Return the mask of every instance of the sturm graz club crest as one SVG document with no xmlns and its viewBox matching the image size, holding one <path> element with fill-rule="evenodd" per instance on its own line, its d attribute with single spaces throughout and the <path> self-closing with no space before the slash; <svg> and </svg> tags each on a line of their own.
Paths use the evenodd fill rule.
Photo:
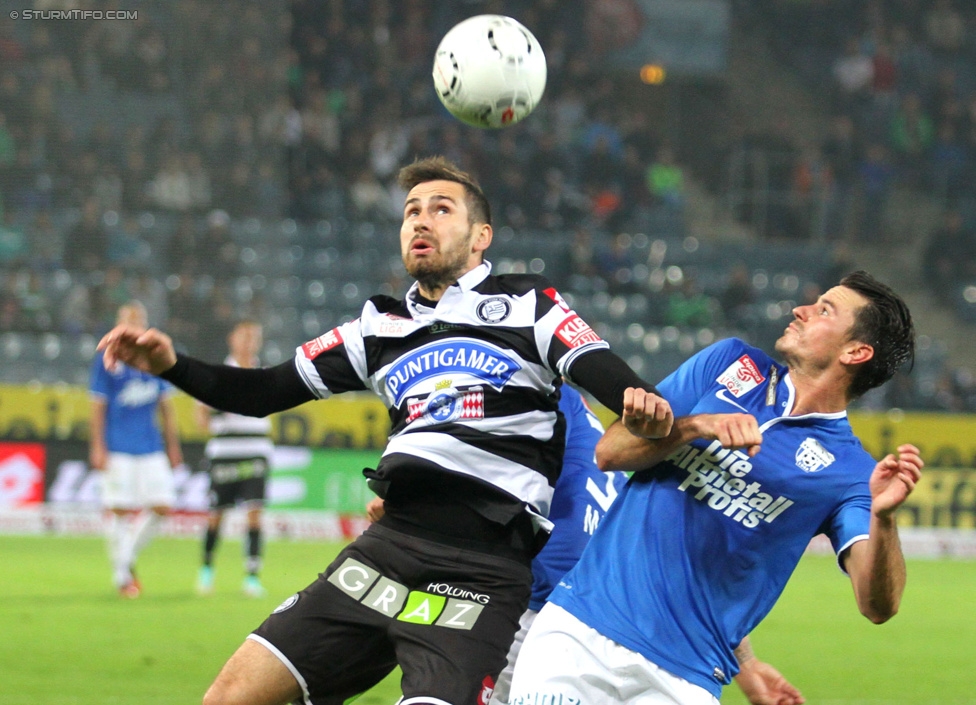
<svg viewBox="0 0 976 705">
<path fill-rule="evenodd" d="M 497 297 L 491 297 L 480 303 L 477 307 L 476 312 L 479 319 L 486 323 L 498 323 L 503 321 L 509 317 L 512 309 L 511 304 L 505 298 Z"/>
</svg>

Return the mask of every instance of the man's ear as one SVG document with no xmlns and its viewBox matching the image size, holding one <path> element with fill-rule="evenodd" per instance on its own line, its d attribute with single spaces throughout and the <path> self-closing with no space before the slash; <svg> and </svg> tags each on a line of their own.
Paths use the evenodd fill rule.
<svg viewBox="0 0 976 705">
<path fill-rule="evenodd" d="M 472 239 L 472 252 L 483 252 L 490 246 L 493 236 L 493 230 L 490 224 L 477 224 L 474 235 Z"/>
<path fill-rule="evenodd" d="M 865 363 L 874 357 L 874 347 L 868 344 L 858 341 L 851 341 L 846 346 L 841 355 L 840 360 L 842 364 L 853 365 L 857 365 Z"/>
</svg>

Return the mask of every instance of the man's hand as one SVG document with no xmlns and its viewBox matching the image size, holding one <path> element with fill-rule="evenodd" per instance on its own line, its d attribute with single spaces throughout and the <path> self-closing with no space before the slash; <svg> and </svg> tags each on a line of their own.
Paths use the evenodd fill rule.
<svg viewBox="0 0 976 705">
<path fill-rule="evenodd" d="M 670 404 L 664 399 L 654 394 L 639 388 L 627 388 L 624 393 L 623 413 L 621 419 L 624 426 L 634 435 L 648 439 L 654 439 L 665 438 L 670 434 L 674 419 Z"/>
<path fill-rule="evenodd" d="M 696 428 L 696 437 L 709 440 L 718 440 L 724 449 L 746 449 L 749 456 L 754 457 L 760 450 L 762 439 L 757 420 L 751 414 L 704 414 L 693 417 Z"/>
<path fill-rule="evenodd" d="M 384 515 L 385 511 L 384 500 L 379 497 L 375 497 L 366 504 L 366 514 L 370 522 L 376 522 Z"/>
<path fill-rule="evenodd" d="M 772 665 L 753 658 L 740 664 L 740 671 L 734 679 L 748 700 L 753 705 L 801 705 L 805 700 L 800 691 L 790 683 Z"/>
<path fill-rule="evenodd" d="M 887 518 L 904 502 L 914 489 L 921 476 L 921 469 L 924 465 L 917 447 L 905 443 L 897 448 L 897 455 L 889 454 L 877 464 L 870 478 L 870 489 L 872 497 L 872 511 L 878 518 Z"/>
<path fill-rule="evenodd" d="M 155 329 L 141 330 L 122 324 L 109 331 L 99 342 L 97 349 L 104 352 L 104 364 L 107 370 L 114 370 L 117 364 L 121 362 L 134 368 L 158 376 L 176 364 L 176 353 L 170 337 Z"/>
</svg>

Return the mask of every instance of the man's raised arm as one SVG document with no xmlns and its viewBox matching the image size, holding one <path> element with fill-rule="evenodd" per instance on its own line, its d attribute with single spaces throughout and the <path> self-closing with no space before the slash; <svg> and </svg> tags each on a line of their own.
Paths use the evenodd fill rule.
<svg viewBox="0 0 976 705">
<path fill-rule="evenodd" d="M 879 624 L 891 618 L 897 612 L 907 579 L 906 569 L 898 535 L 895 517 L 896 512 L 913 490 L 921 475 L 923 464 L 917 447 L 906 444 L 898 447 L 896 455 L 890 454 L 878 463 L 870 478 L 872 500 L 869 539 L 852 544 L 846 558 L 845 567 L 851 579 L 858 607 L 862 614 L 873 622 Z"/>
<path fill-rule="evenodd" d="M 755 417 L 747 414 L 701 414 L 674 419 L 669 434 L 663 438 L 650 438 L 662 424 L 661 398 L 642 389 L 629 388 L 625 391 L 622 418 L 611 425 L 598 444 L 596 450 L 597 465 L 604 471 L 622 470 L 633 471 L 649 468 L 659 462 L 676 449 L 697 438 L 719 440 L 725 448 L 747 449 L 750 457 L 759 452 L 762 439 Z M 668 405 L 665 416 L 670 420 L 671 411 Z"/>
</svg>

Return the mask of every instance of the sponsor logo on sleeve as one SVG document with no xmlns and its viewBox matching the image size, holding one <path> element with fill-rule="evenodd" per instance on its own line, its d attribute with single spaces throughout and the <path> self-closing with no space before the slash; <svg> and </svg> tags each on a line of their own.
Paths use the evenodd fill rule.
<svg viewBox="0 0 976 705">
<path fill-rule="evenodd" d="M 588 344 L 603 342 L 600 337 L 583 319 L 578 316 L 573 316 L 564 320 L 555 331 L 555 335 L 569 348 L 578 348 Z"/>
<path fill-rule="evenodd" d="M 747 355 L 743 355 L 731 365 L 717 378 L 717 382 L 727 388 L 731 394 L 737 398 L 752 390 L 766 379 L 752 359 Z"/>
<path fill-rule="evenodd" d="M 542 292 L 547 295 L 551 299 L 565 312 L 568 313 L 572 310 L 564 299 L 555 288 L 549 287 Z"/>
<path fill-rule="evenodd" d="M 797 466 L 806 473 L 812 473 L 820 471 L 834 462 L 835 456 L 828 451 L 816 440 L 812 438 L 807 438 L 801 444 L 796 453 L 795 458 Z"/>
<path fill-rule="evenodd" d="M 377 335 L 383 337 L 402 337 L 407 334 L 407 329 L 406 324 L 409 319 L 387 315 L 378 321 L 377 331 Z"/>
<path fill-rule="evenodd" d="M 311 360 L 324 352 L 344 343 L 338 327 L 329 331 L 315 339 L 304 344 L 302 349 L 306 357 Z"/>
</svg>

